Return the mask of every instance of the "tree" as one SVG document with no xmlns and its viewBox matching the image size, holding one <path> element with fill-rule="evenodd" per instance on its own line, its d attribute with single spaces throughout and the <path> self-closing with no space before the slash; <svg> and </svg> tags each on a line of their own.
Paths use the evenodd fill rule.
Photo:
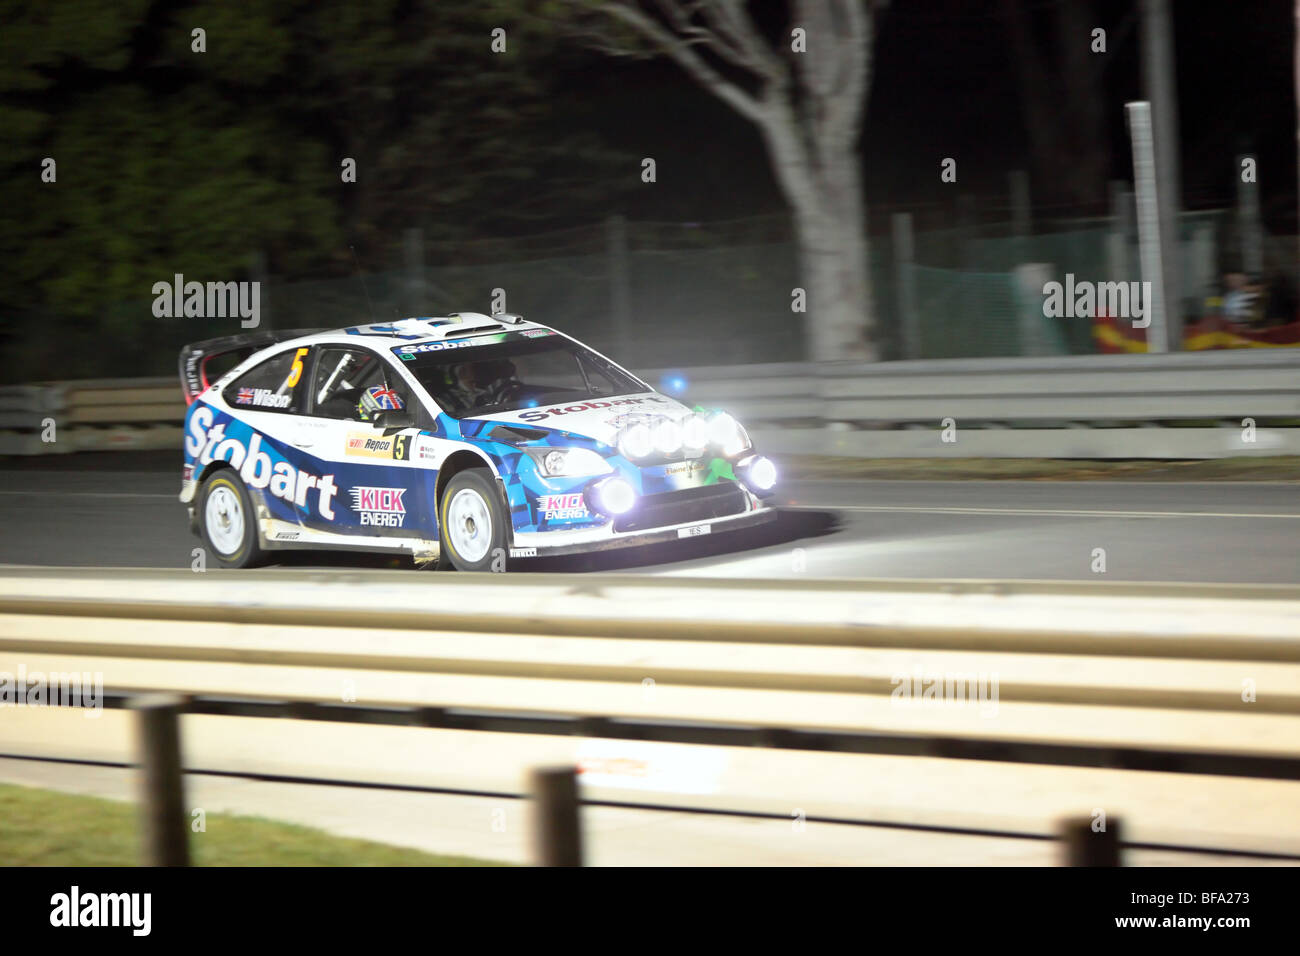
<svg viewBox="0 0 1300 956">
<path fill-rule="evenodd" d="M 617 56 L 665 54 L 705 89 L 755 124 L 767 149 L 778 182 L 790 206 L 800 253 L 801 274 L 807 288 L 811 359 L 877 359 L 860 158 L 856 152 L 869 88 L 874 8 L 885 5 L 871 0 L 790 0 L 785 28 L 779 30 L 755 13 L 769 8 L 734 0 L 571 0 L 568 5 L 579 12 L 578 27 L 598 48 Z"/>
<path fill-rule="evenodd" d="M 1013 63 L 1020 90 L 1035 182 L 1041 193 L 1058 202 L 1082 207 L 1102 205 L 1106 202 L 1110 152 L 1104 70 L 1112 60 L 1091 50 L 1090 32 L 1096 21 L 1088 5 L 1075 2 L 1031 6 L 1027 0 L 1002 0 L 1002 11 L 1009 35 Z M 1120 33 L 1109 38 L 1112 47 L 1119 45 Z"/>
<path fill-rule="evenodd" d="M 7 143 L 0 166 L 0 340 L 11 357 L 0 378 L 72 377 L 109 374 L 108 358 L 139 373 L 171 370 L 179 341 L 204 336 L 191 325 L 151 315 L 152 285 L 177 273 L 198 282 L 254 279 L 254 254 L 263 254 L 271 275 L 287 278 L 338 276 L 393 267 L 405 228 L 421 225 L 430 239 L 457 240 L 550 229 L 603 208 L 620 182 L 602 171 L 616 166 L 597 133 L 568 117 L 552 89 L 556 51 L 567 49 L 553 27 L 522 17 L 522 0 L 486 0 L 467 6 L 428 0 L 370 0 L 366 4 L 322 5 L 313 0 L 268 0 L 249 6 L 214 0 L 64 0 L 0 0 L 0 121 Z M 76 327 L 96 349 L 67 349 L 65 328 Z M 347 157 L 358 163 L 356 182 L 343 182 L 340 163 Z M 493 29 L 508 26 L 508 44 L 494 52 Z"/>
<path fill-rule="evenodd" d="M 394 243 L 405 226 L 420 225 L 430 238 L 449 240 L 516 235 L 554 227 L 557 209 L 581 217 L 584 205 L 603 206 L 615 161 L 599 135 L 565 113 L 568 104 L 552 93 L 564 49 L 554 27 L 524 15 L 523 0 L 484 0 L 458 4 L 437 0 L 368 0 L 363 4 L 321 4 L 313 0 L 263 0 L 258 9 L 277 13 L 251 40 L 266 48 L 253 56 L 262 69 L 250 87 L 254 100 L 273 99 L 283 123 L 299 137 L 324 140 L 337 156 L 355 158 L 359 172 L 356 182 L 340 192 L 344 229 L 363 266 L 381 268 L 391 262 Z M 247 13 L 221 0 L 210 0 L 212 14 L 238 23 Z M 209 60 L 210 82 L 224 82 L 229 68 Z"/>
</svg>

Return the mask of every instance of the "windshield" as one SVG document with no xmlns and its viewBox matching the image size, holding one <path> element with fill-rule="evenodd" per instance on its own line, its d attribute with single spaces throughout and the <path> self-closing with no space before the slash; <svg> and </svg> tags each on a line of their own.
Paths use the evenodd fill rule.
<svg viewBox="0 0 1300 956">
<path fill-rule="evenodd" d="M 448 414 L 461 418 L 534 407 L 544 404 L 645 392 L 645 386 L 595 353 L 551 331 L 536 329 L 422 344 L 398 346 L 393 351 Z"/>
</svg>

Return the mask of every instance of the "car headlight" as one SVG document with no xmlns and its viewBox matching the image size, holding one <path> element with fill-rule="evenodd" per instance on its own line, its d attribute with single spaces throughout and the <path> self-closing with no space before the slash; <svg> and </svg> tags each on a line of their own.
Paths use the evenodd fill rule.
<svg viewBox="0 0 1300 956">
<path fill-rule="evenodd" d="M 617 475 L 599 480 L 588 487 L 585 495 L 589 510 L 611 516 L 616 516 L 627 513 L 635 506 L 637 499 L 636 491 L 629 482 Z"/>
<path fill-rule="evenodd" d="M 620 453 L 630 460 L 635 460 L 648 457 L 653 451 L 654 441 L 651 429 L 645 423 L 636 423 L 624 429 L 619 437 L 618 446 Z"/>
<path fill-rule="evenodd" d="M 775 466 L 771 460 L 761 455 L 752 455 L 736 464 L 736 470 L 748 486 L 761 497 L 771 492 L 777 482 L 777 474 Z"/>
<path fill-rule="evenodd" d="M 682 425 L 682 444 L 686 451 L 698 454 L 703 452 L 709 444 L 709 424 L 706 418 L 700 415 L 693 415 Z"/>
<path fill-rule="evenodd" d="M 725 412 L 720 412 L 711 417 L 709 424 L 709 442 L 725 457 L 734 457 L 753 446 L 746 431 L 731 415 Z"/>
<path fill-rule="evenodd" d="M 527 454 L 531 457 L 544 476 L 551 477 L 569 477 L 607 474 L 614 470 L 610 463 L 597 453 L 589 449 L 577 448 L 541 448 L 539 449 L 526 449 Z"/>
<path fill-rule="evenodd" d="M 672 456 L 682 448 L 682 431 L 678 424 L 670 419 L 665 419 L 654 427 L 652 431 L 654 448 L 663 455 Z"/>
</svg>

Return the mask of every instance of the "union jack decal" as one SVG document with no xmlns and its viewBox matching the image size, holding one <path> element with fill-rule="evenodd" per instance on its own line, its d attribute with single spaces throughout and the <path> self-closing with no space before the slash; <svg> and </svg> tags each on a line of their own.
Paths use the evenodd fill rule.
<svg viewBox="0 0 1300 956">
<path fill-rule="evenodd" d="M 401 407 L 399 397 L 393 389 L 389 388 L 383 388 L 372 391 L 371 395 L 382 409 L 398 409 Z"/>
</svg>

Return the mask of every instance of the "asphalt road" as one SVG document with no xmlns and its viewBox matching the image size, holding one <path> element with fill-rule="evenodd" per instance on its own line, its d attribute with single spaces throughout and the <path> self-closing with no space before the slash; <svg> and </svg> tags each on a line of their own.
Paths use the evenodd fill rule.
<svg viewBox="0 0 1300 956">
<path fill-rule="evenodd" d="M 780 519 L 757 531 L 698 538 L 651 548 L 526 562 L 520 570 L 549 571 L 611 570 L 660 574 L 781 578 L 802 574 L 817 577 L 965 578 L 1300 583 L 1300 484 L 1237 482 L 1220 483 L 836 480 L 787 482 L 778 500 Z M 189 567 L 198 541 L 189 534 L 184 509 L 177 500 L 179 469 L 172 456 L 140 453 L 5 461 L 0 470 L 0 563 L 69 566 Z M 411 566 L 402 559 L 340 553 L 284 553 L 282 562 L 296 566 Z M 1098 549 L 1104 551 L 1105 571 L 1094 570 Z"/>
</svg>

